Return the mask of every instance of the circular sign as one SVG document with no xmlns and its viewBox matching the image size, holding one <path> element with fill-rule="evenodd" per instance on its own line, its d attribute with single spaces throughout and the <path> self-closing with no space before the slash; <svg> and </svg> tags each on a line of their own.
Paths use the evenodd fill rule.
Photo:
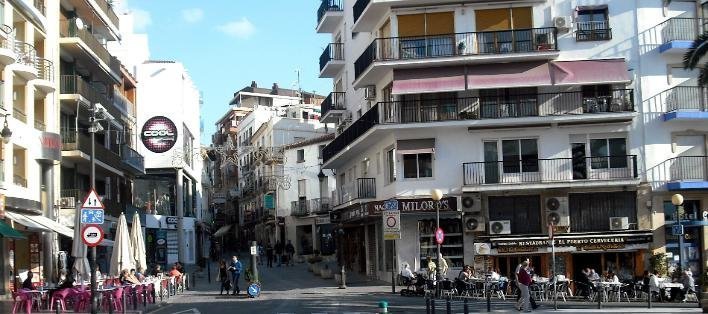
<svg viewBox="0 0 708 314">
<path fill-rule="evenodd" d="M 248 295 L 253 298 L 257 297 L 260 295 L 261 289 L 260 285 L 257 283 L 254 283 L 250 284 L 247 290 Z"/>
<path fill-rule="evenodd" d="M 397 225 L 397 221 L 395 217 L 391 216 L 389 217 L 387 217 L 386 222 L 387 227 L 392 228 L 396 226 Z"/>
<path fill-rule="evenodd" d="M 99 245 L 102 241 L 104 237 L 104 233 L 102 229 L 97 225 L 85 225 L 81 231 L 82 239 L 87 246 L 92 247 Z"/>
<path fill-rule="evenodd" d="M 436 243 L 438 244 L 442 244 L 444 240 L 444 232 L 442 228 L 437 228 L 437 230 L 435 232 Z"/>
<path fill-rule="evenodd" d="M 163 153 L 171 149 L 176 144 L 178 131 L 174 123 L 169 118 L 162 116 L 156 116 L 147 120 L 142 127 L 141 136 L 141 140 L 144 146 L 149 150 L 155 153 Z"/>
<path fill-rule="evenodd" d="M 166 243 L 166 239 L 159 238 L 161 239 L 157 239 L 156 243 L 158 244 L 156 245 L 165 245 Z"/>
</svg>

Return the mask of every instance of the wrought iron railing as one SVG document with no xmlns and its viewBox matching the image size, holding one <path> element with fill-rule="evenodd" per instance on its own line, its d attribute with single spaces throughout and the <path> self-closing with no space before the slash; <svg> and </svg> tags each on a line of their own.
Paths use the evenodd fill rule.
<svg viewBox="0 0 708 314">
<path fill-rule="evenodd" d="M 659 24 L 657 28 L 661 30 L 662 43 L 668 43 L 675 40 L 690 41 L 695 40 L 698 35 L 698 29 L 699 25 L 702 25 L 702 20 L 695 18 L 682 18 L 678 17 L 676 18 L 671 18 Z"/>
<path fill-rule="evenodd" d="M 24 110 L 16 105 L 14 106 L 13 107 L 13 117 L 18 120 L 26 123 L 27 121 L 27 116 Z"/>
<path fill-rule="evenodd" d="M 36 120 L 35 118 L 34 123 L 34 128 L 38 130 L 45 131 L 46 131 L 46 126 L 44 122 L 40 120 Z"/>
<path fill-rule="evenodd" d="M 638 178 L 636 155 L 623 155 L 621 156 L 603 156 L 568 158 L 540 159 L 513 159 L 497 161 L 472 162 L 463 164 L 463 179 L 464 185 L 469 186 L 496 184 L 514 184 L 537 183 L 564 182 L 594 180 L 617 180 Z"/>
<path fill-rule="evenodd" d="M 34 0 L 34 7 L 44 15 L 46 16 L 46 11 L 45 0 Z"/>
<path fill-rule="evenodd" d="M 576 29 L 575 33 L 576 37 L 576 41 L 595 41 L 612 40 L 612 31 L 608 21 L 588 21 L 584 22 L 576 22 Z"/>
<path fill-rule="evenodd" d="M 319 63 L 321 72 L 329 62 L 333 60 L 337 60 L 342 61 L 344 60 L 343 43 L 330 43 L 320 56 Z"/>
<path fill-rule="evenodd" d="M 707 111 L 708 107 L 706 103 L 708 100 L 708 93 L 704 87 L 694 86 L 676 86 L 660 94 L 660 99 L 663 99 L 665 104 L 666 112 L 681 110 L 703 111 Z"/>
<path fill-rule="evenodd" d="M 346 110 L 345 101 L 345 92 L 331 92 L 325 99 L 321 104 L 321 111 L 322 117 L 331 110 Z"/>
<path fill-rule="evenodd" d="M 357 0 L 354 5 L 353 8 L 353 17 L 354 23 L 356 23 L 363 13 L 364 11 L 371 1 L 372 0 Z"/>
<path fill-rule="evenodd" d="M 671 158 L 664 162 L 664 166 L 669 168 L 670 181 L 708 181 L 708 156 L 678 156 L 680 157 Z"/>
<path fill-rule="evenodd" d="M 42 58 L 37 58 L 36 66 L 38 73 L 38 79 L 50 81 L 53 81 L 53 77 L 54 73 L 53 63 L 49 60 Z"/>
<path fill-rule="evenodd" d="M 310 211 L 307 205 L 308 205 L 307 200 L 299 200 L 297 201 L 292 201 L 291 204 L 291 216 L 300 217 L 306 216 L 310 215 Z"/>
<path fill-rule="evenodd" d="M 373 127 L 379 123 L 378 105 L 375 105 L 357 120 L 355 121 L 326 146 L 323 150 L 322 155 L 325 162 L 335 156 L 339 152 Z"/>
<path fill-rule="evenodd" d="M 317 20 L 318 26 L 327 12 L 332 12 L 336 11 L 340 12 L 343 11 L 342 2 L 342 0 L 322 0 L 317 12 Z"/>
<path fill-rule="evenodd" d="M 340 187 L 339 192 L 339 203 L 342 204 L 351 201 L 359 199 L 367 199 L 376 198 L 376 185 L 375 178 L 358 178 L 353 181 L 345 184 Z"/>
<path fill-rule="evenodd" d="M 138 152 L 126 144 L 122 145 L 121 156 L 124 163 L 134 168 L 138 173 L 144 173 L 145 169 L 144 164 L 144 157 Z"/>
<path fill-rule="evenodd" d="M 15 51 L 17 55 L 16 63 L 17 63 L 29 66 L 34 67 L 37 61 L 37 53 L 35 48 L 33 45 L 20 41 L 15 41 Z"/>
<path fill-rule="evenodd" d="M 27 187 L 27 179 L 19 175 L 14 175 L 13 178 L 13 184 L 19 186 L 23 187 Z"/>
</svg>

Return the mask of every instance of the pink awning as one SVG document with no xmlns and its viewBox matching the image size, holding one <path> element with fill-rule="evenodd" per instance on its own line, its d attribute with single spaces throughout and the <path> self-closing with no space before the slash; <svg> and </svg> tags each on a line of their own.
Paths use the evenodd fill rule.
<svg viewBox="0 0 708 314">
<path fill-rule="evenodd" d="M 624 59 L 605 59 L 603 60 L 558 61 L 551 62 L 553 76 L 554 85 L 602 84 L 625 83 L 631 81 L 628 70 L 628 67 Z"/>
<path fill-rule="evenodd" d="M 465 80 L 464 67 L 439 67 L 437 68 L 428 68 L 408 69 L 394 70 L 394 77 L 392 89 L 392 94 L 410 94 L 427 93 L 444 92 L 465 91 Z"/>
<path fill-rule="evenodd" d="M 538 62 L 522 62 L 498 64 L 486 64 L 468 67 L 467 72 L 467 82 L 470 89 L 510 88 L 519 87 L 544 86 L 552 85 L 550 69 L 548 62 L 544 61 Z"/>
</svg>

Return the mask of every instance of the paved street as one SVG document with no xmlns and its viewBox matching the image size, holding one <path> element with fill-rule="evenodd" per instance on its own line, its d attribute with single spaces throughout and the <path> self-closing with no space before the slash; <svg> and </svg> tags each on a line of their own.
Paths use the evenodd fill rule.
<svg viewBox="0 0 708 314">
<path fill-rule="evenodd" d="M 377 313 L 377 303 L 382 300 L 389 302 L 389 313 L 425 313 L 425 300 L 419 297 L 404 297 L 390 294 L 390 286 L 359 283 L 351 283 L 346 290 L 338 290 L 333 280 L 324 280 L 307 271 L 305 264 L 299 264 L 294 267 L 285 267 L 266 269 L 262 273 L 263 292 L 260 298 L 253 299 L 243 296 L 231 296 L 219 295 L 217 283 L 208 284 L 205 277 L 199 278 L 194 289 L 178 296 L 169 299 L 166 304 L 149 312 L 153 314 L 204 313 L 234 312 L 247 313 Z M 699 308 L 675 307 L 668 308 L 656 307 L 649 312 L 644 303 L 635 307 L 606 307 L 602 310 L 597 310 L 595 305 L 587 303 L 566 304 L 568 308 L 557 311 L 564 313 L 699 313 Z M 493 301 L 492 306 L 494 312 L 517 312 L 510 302 Z M 486 303 L 477 301 L 469 303 L 470 313 L 486 312 Z M 536 313 L 550 313 L 554 312 L 549 304 L 544 304 Z M 462 304 L 457 304 L 453 309 L 453 313 L 463 313 Z M 445 313 L 444 305 L 440 302 L 437 313 Z M 245 290 L 243 279 L 240 287 Z M 212 278 L 216 274 L 212 270 Z"/>
</svg>

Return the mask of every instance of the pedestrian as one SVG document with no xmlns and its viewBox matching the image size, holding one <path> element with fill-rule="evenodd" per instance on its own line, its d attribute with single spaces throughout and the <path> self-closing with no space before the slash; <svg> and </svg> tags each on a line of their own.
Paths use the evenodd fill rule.
<svg viewBox="0 0 708 314">
<path fill-rule="evenodd" d="M 515 308 L 519 309 L 520 311 L 521 305 L 521 290 L 518 284 L 518 274 L 520 270 L 523 266 L 523 262 L 526 262 L 528 266 L 529 264 L 530 266 L 530 259 L 527 257 L 519 264 L 517 266 L 514 273 L 516 285 L 517 285 L 517 293 L 516 304 Z M 530 295 L 529 297 L 529 301 L 533 309 L 535 310 L 538 306 L 535 301 Z"/>
<path fill-rule="evenodd" d="M 219 263 L 219 269 L 217 281 L 220 282 L 221 287 L 220 290 L 220 295 L 222 295 L 225 289 L 227 296 L 228 294 L 231 289 L 231 283 L 229 277 L 227 273 L 227 269 L 225 260 L 222 259 Z"/>
<path fill-rule="evenodd" d="M 275 252 L 278 264 L 278 268 L 279 267 L 282 265 L 282 261 L 283 247 L 282 243 L 278 240 L 275 245 Z"/>
<path fill-rule="evenodd" d="M 295 251 L 294 247 L 289 239 L 285 247 L 285 252 L 287 255 L 287 264 L 285 265 L 292 266 L 290 265 L 294 266 L 294 262 L 293 258 Z"/>
<path fill-rule="evenodd" d="M 259 242 L 257 245 L 257 263 L 258 265 L 262 265 L 263 263 L 264 249 L 261 243 Z"/>
<path fill-rule="evenodd" d="M 528 272 L 529 261 L 525 261 L 521 264 L 522 266 L 517 274 L 518 281 L 518 285 L 521 292 L 521 310 L 525 312 L 531 312 L 531 308 L 529 287 L 531 283 L 531 278 Z"/>
<path fill-rule="evenodd" d="M 228 269 L 231 272 L 232 278 L 233 291 L 233 295 L 240 294 L 240 289 L 238 285 L 238 283 L 241 273 L 243 269 L 241 262 L 239 261 L 237 256 L 233 256 L 230 265 Z"/>
<path fill-rule="evenodd" d="M 270 268 L 272 268 L 274 255 L 273 257 L 274 252 L 273 248 L 270 242 L 271 241 L 269 241 L 266 246 L 266 250 L 267 266 Z"/>
</svg>

